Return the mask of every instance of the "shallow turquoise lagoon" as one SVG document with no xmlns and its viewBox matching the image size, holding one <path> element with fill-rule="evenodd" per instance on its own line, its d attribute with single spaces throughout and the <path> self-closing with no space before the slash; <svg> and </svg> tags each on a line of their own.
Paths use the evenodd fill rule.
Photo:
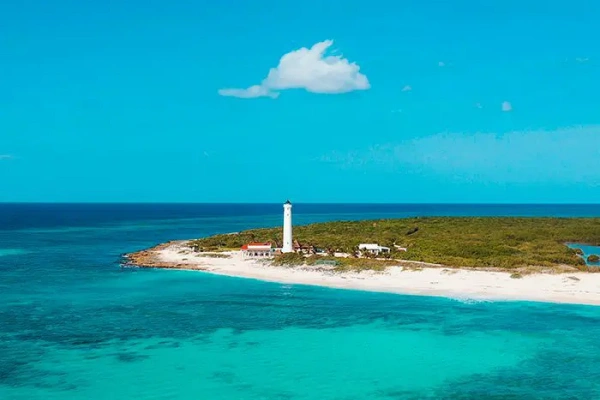
<svg viewBox="0 0 600 400">
<path fill-rule="evenodd" d="M 600 266 L 600 262 L 588 262 L 587 259 L 590 255 L 596 255 L 600 256 L 600 246 L 596 246 L 581 244 L 569 243 L 569 247 L 576 249 L 580 249 L 583 253 L 583 258 L 586 262 L 587 265 L 598 266 Z"/>
<path fill-rule="evenodd" d="M 207 215 L 193 218 L 187 210 L 155 209 L 143 215 L 130 211 L 107 223 L 106 219 L 120 210 L 93 214 L 94 208 L 70 220 L 64 214 L 59 221 L 0 227 L 0 241 L 4 249 L 19 249 L 0 256 L 0 399 L 224 399 L 595 399 L 600 397 L 600 307 L 517 302 L 473 302 L 431 297 L 405 296 L 270 283 L 182 271 L 122 269 L 119 265 L 121 254 L 166 240 L 235 231 L 279 220 L 279 205 L 272 213 L 245 210 L 235 217 L 199 209 Z M 300 215 L 299 220 L 338 219 L 334 211 Z M 343 215 L 363 218 L 374 213 L 344 211 Z M 45 220 L 57 219 L 56 209 Z"/>
</svg>

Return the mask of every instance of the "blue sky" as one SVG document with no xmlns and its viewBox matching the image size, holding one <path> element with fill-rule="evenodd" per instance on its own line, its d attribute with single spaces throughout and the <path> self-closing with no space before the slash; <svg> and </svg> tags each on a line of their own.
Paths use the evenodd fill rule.
<svg viewBox="0 0 600 400">
<path fill-rule="evenodd" d="M 599 202 L 600 185 L 600 47 L 596 24 L 600 17 L 600 3 L 587 0 L 537 2 L 423 1 L 254 1 L 130 1 L 123 5 L 101 2 L 21 0 L 0 5 L 0 201 L 278 202 L 286 198 L 305 202 Z"/>
</svg>

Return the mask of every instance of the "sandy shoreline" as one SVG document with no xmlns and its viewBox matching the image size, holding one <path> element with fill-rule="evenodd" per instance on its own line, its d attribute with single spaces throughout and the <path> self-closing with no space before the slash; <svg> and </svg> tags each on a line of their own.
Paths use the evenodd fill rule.
<svg viewBox="0 0 600 400">
<path fill-rule="evenodd" d="M 290 284 L 300 284 L 359 290 L 415 295 L 421 295 L 480 300 L 513 300 L 596 305 L 600 305 L 600 274 L 577 272 L 561 274 L 541 274 L 527 275 L 519 279 L 511 278 L 509 273 L 471 270 L 427 267 L 418 270 L 401 267 L 389 267 L 383 272 L 370 271 L 354 272 L 335 272 L 327 268 L 305 267 L 276 267 L 254 259 L 245 259 L 240 252 L 223 253 L 228 258 L 220 258 L 192 251 L 180 242 L 169 242 L 150 249 L 128 255 L 128 265 L 141 267 L 197 270 L 215 274 Z"/>
</svg>

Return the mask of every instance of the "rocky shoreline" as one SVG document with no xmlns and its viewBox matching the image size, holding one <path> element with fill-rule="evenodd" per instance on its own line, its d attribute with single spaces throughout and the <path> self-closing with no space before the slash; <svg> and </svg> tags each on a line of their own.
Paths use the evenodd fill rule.
<svg viewBox="0 0 600 400">
<path fill-rule="evenodd" d="M 125 262 L 121 263 L 122 267 L 152 268 L 169 269 L 203 270 L 207 270 L 208 269 L 201 266 L 183 262 L 185 259 L 177 262 L 164 260 L 160 256 L 161 251 L 177 246 L 183 245 L 187 241 L 170 241 L 168 242 L 159 244 L 151 248 L 145 249 L 137 252 L 129 253 L 123 255 Z"/>
</svg>

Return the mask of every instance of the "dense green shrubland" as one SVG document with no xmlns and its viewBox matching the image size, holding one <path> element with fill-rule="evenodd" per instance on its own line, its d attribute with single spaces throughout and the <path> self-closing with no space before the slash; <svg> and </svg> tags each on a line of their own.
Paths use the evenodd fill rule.
<svg viewBox="0 0 600 400">
<path fill-rule="evenodd" d="M 376 243 L 395 249 L 394 245 L 408 248 L 408 252 L 394 251 L 392 257 L 396 259 L 427 262 L 459 267 L 486 267 L 506 269 L 532 266 L 549 267 L 568 265 L 586 269 L 584 260 L 577 255 L 577 251 L 564 246 L 568 242 L 600 245 L 600 218 L 513 218 L 491 217 L 429 217 L 407 219 L 319 223 L 294 227 L 294 238 L 304 244 L 310 244 L 330 252 L 336 251 L 354 253 L 359 243 Z M 209 249 L 238 248 L 245 243 L 255 241 L 269 241 L 281 245 L 282 228 L 248 230 L 235 234 L 218 235 L 189 242 L 197 249 Z M 373 266 L 382 264 L 376 260 L 348 259 L 342 265 L 372 262 Z"/>
</svg>

